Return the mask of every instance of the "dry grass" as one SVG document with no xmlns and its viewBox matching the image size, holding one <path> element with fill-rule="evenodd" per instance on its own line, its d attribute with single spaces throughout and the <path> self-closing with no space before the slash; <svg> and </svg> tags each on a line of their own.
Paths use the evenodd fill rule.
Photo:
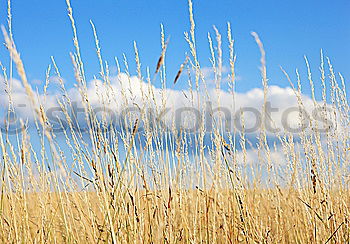
<svg viewBox="0 0 350 244">
<path fill-rule="evenodd" d="M 122 126 L 109 128 L 110 122 L 107 117 L 98 118 L 93 112 L 93 104 L 89 95 L 72 8 L 67 0 L 68 14 L 72 24 L 75 50 L 71 57 L 81 104 L 84 109 L 84 119 L 88 127 L 87 136 L 83 136 L 83 132 L 74 128 L 76 118 L 69 112 L 73 108 L 72 99 L 68 94 L 56 63 L 52 57 L 53 71 L 58 78 L 62 96 L 57 100 L 68 126 L 62 126 L 64 140 L 59 141 L 45 112 L 51 66 L 48 70 L 43 95 L 38 98 L 27 80 L 24 65 L 14 43 L 11 27 L 11 10 L 9 1 L 9 28 L 3 31 L 7 47 L 31 103 L 41 147 L 36 149 L 23 122 L 21 134 L 14 138 L 7 133 L 0 134 L 1 157 L 0 241 L 7 243 L 228 243 L 350 243 L 349 206 L 350 200 L 349 183 L 350 149 L 349 110 L 344 79 L 335 73 L 329 59 L 327 61 L 329 76 L 325 75 L 325 58 L 321 57 L 322 102 L 315 101 L 314 86 L 310 70 L 308 76 L 311 87 L 314 106 L 321 109 L 324 116 L 333 119 L 337 126 L 326 132 L 321 132 L 315 120 L 309 121 L 310 130 L 303 130 L 296 135 L 286 131 L 270 135 L 263 123 L 258 133 L 256 145 L 252 145 L 244 131 L 224 132 L 222 119 L 214 120 L 212 131 L 206 131 L 205 125 L 200 125 L 199 132 L 191 135 L 175 126 L 165 130 L 147 117 L 147 106 L 152 105 L 160 118 L 167 105 L 166 73 L 165 64 L 168 43 L 162 26 L 161 41 L 161 55 L 155 67 L 154 78 L 148 68 L 144 78 L 136 44 L 134 44 L 139 86 L 133 85 L 125 57 L 123 73 L 117 59 L 118 73 L 127 75 L 128 88 L 121 87 L 121 97 L 117 97 L 110 81 L 108 64 L 103 60 L 96 29 L 92 22 L 102 85 L 97 91 L 106 96 L 101 103 L 104 109 L 114 102 L 123 106 L 133 104 L 138 108 L 140 116 L 136 119 L 128 115 L 122 118 L 122 123 L 129 125 L 130 130 L 125 130 Z M 199 109 L 208 99 L 216 99 L 216 104 L 220 105 L 223 62 L 222 57 L 222 36 L 215 27 L 217 47 L 208 35 L 212 64 L 216 82 L 215 97 L 210 97 L 196 52 L 195 25 L 191 1 L 189 0 L 190 32 L 185 34 L 190 52 L 172 82 L 174 87 L 187 72 L 189 89 L 184 95 L 193 107 Z M 261 73 L 264 98 L 263 111 L 268 101 L 268 82 L 264 47 L 257 33 L 252 33 L 261 52 Z M 234 106 L 235 96 L 235 63 L 234 42 L 228 25 L 230 76 L 229 86 Z M 17 110 L 11 102 L 12 62 L 8 71 L 3 67 L 6 90 L 8 96 L 8 112 Z M 297 71 L 297 85 L 285 74 L 295 94 L 300 110 L 305 107 L 299 75 Z M 272 159 L 272 153 L 279 151 L 287 164 L 280 166 Z M 258 161 L 253 164 L 247 160 L 248 148 L 254 149 Z M 160 94 L 156 93 L 152 82 L 159 78 L 162 85 Z M 269 141 L 273 135 L 281 149 Z M 334 108 L 331 112 L 321 105 L 328 105 Z M 210 145 L 206 144 L 204 138 L 209 135 Z M 303 115 L 300 111 L 300 121 L 304 121 Z M 142 123 L 144 130 L 137 132 Z M 328 91 L 326 82 L 330 83 Z"/>
<path fill-rule="evenodd" d="M 226 190 L 212 191 L 171 189 L 171 191 L 153 191 L 148 193 L 144 190 L 129 191 L 117 198 L 113 209 L 113 227 L 115 231 L 117 242 L 135 242 L 158 243 L 163 242 L 176 243 L 199 242 L 203 241 L 223 243 L 235 243 L 239 242 L 258 243 L 323 243 L 332 237 L 330 244 L 339 240 L 347 240 L 349 233 L 348 224 L 346 218 L 347 204 L 350 200 L 349 191 L 337 191 L 330 194 L 328 199 L 317 200 L 317 195 L 313 199 L 309 199 L 312 192 L 265 190 L 258 189 L 241 192 L 242 210 L 236 200 L 234 192 Z M 112 240 L 110 228 L 105 212 L 101 207 L 101 197 L 94 192 L 84 193 L 66 193 L 61 196 L 54 193 L 34 193 L 21 196 L 13 200 L 5 199 L 2 217 L 2 240 L 5 244 L 8 240 L 30 242 L 89 242 L 108 242 Z"/>
</svg>

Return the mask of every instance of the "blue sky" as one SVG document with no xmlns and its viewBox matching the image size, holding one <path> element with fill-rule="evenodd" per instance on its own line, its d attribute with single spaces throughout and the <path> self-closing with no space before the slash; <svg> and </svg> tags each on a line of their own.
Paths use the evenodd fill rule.
<svg viewBox="0 0 350 244">
<path fill-rule="evenodd" d="M 345 0 L 329 1 L 324 0 L 288 1 L 264 0 L 266 1 L 236 0 L 232 1 L 224 0 L 209 1 L 205 0 L 193 0 L 196 25 L 196 34 L 198 51 L 202 66 L 209 66 L 209 50 L 207 38 L 208 30 L 214 35 L 212 25 L 216 25 L 224 37 L 225 50 L 227 51 L 226 22 L 231 22 L 237 57 L 237 72 L 241 79 L 237 84 L 237 91 L 246 91 L 252 88 L 261 86 L 258 67 L 260 54 L 250 32 L 257 31 L 263 41 L 267 54 L 269 83 L 284 87 L 288 85 L 279 69 L 280 64 L 291 73 L 297 68 L 305 72 L 303 55 L 307 55 L 311 63 L 316 83 L 319 79 L 318 69 L 320 48 L 324 50 L 325 54 L 331 57 L 336 70 L 343 73 L 346 78 L 350 76 L 348 57 L 350 57 L 350 15 L 349 17 L 350 1 Z M 124 52 L 128 57 L 131 71 L 135 70 L 133 50 L 133 41 L 137 41 L 144 72 L 147 65 L 153 70 L 160 54 L 160 24 L 164 23 L 166 35 L 172 36 L 167 55 L 168 76 L 172 79 L 183 60 L 188 49 L 183 33 L 189 29 L 187 0 L 170 1 L 138 0 L 134 1 L 120 0 L 115 1 L 107 0 L 94 1 L 90 0 L 81 1 L 71 0 L 77 26 L 79 38 L 88 79 L 98 74 L 99 68 L 95 50 L 93 36 L 89 20 L 93 20 L 97 29 L 102 48 L 102 53 L 105 60 L 114 66 L 114 57 L 121 59 Z M 67 80 L 67 86 L 73 86 L 73 71 L 68 52 L 73 52 L 72 33 L 64 0 L 47 1 L 41 0 L 13 1 L 12 5 L 14 38 L 24 62 L 29 80 L 44 80 L 45 71 L 50 62 L 50 55 L 54 56 L 62 74 Z M 2 24 L 6 25 L 6 1 L 2 1 L 0 7 L 0 19 Z M 4 63 L 8 62 L 8 53 L 3 46 L 0 52 L 0 59 Z M 224 57 L 227 63 L 228 53 L 224 51 Z M 177 88 L 185 86 L 181 82 Z"/>
</svg>

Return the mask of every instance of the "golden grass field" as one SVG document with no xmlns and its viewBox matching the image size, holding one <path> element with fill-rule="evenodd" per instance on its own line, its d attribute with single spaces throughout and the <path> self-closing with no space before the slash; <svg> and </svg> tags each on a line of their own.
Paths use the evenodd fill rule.
<svg viewBox="0 0 350 244">
<path fill-rule="evenodd" d="M 147 192 L 143 190 L 124 193 L 116 197 L 114 205 L 109 211 L 113 220 L 116 242 L 157 243 L 196 243 L 200 242 L 221 243 L 325 243 L 345 243 L 349 235 L 347 205 L 350 200 L 348 191 L 337 191 L 329 194 L 326 200 L 319 194 L 315 196 L 310 192 L 269 190 L 258 189 L 249 191 L 241 191 L 242 203 L 238 204 L 234 192 L 222 190 L 192 191 L 179 190 L 173 189 L 170 195 L 168 191 Z M 1 234 L 3 242 L 35 242 L 78 243 L 82 242 L 95 243 L 112 242 L 111 226 L 108 222 L 107 212 L 101 207 L 104 197 L 91 192 L 69 194 L 64 192 L 61 196 L 51 193 L 30 194 L 21 197 L 19 193 L 13 201 L 5 200 L 4 204 Z"/>
<path fill-rule="evenodd" d="M 120 91 L 121 96 L 114 97 L 115 90 L 110 84 L 109 67 L 102 58 L 96 29 L 92 23 L 97 53 L 101 68 L 99 79 L 102 85 L 97 91 L 105 94 L 103 105 L 114 102 L 126 106 L 137 103 L 140 117 L 125 116 L 124 121 L 131 129 L 125 130 L 118 127 L 107 131 L 109 121 L 106 117 L 98 118 L 93 112 L 92 100 L 87 85 L 72 8 L 67 0 L 68 13 L 72 26 L 75 51 L 71 56 L 80 102 L 84 110 L 84 118 L 88 126 L 87 136 L 83 136 L 83 132 L 72 128 L 75 118 L 68 112 L 72 107 L 72 102 L 53 57 L 44 89 L 38 93 L 28 82 L 25 67 L 16 48 L 11 28 L 11 9 L 9 4 L 8 12 L 9 28 L 2 28 L 6 45 L 13 62 L 13 70 L 17 72 L 34 117 L 35 130 L 40 140 L 39 146 L 32 143 L 33 136 L 26 128 L 24 119 L 19 134 L 15 137 L 6 132 L 0 135 L 1 159 L 0 239 L 2 243 L 350 243 L 350 200 L 349 181 L 350 153 L 349 108 L 344 79 L 340 74 L 336 74 L 329 59 L 321 55 L 321 82 L 314 84 L 311 71 L 306 79 L 312 88 L 311 104 L 321 110 L 323 115 L 337 125 L 324 133 L 320 131 L 316 120 L 308 120 L 309 130 L 302 130 L 296 134 L 285 131 L 270 135 L 263 124 L 256 134 L 256 146 L 252 145 L 244 130 L 225 133 L 221 119 L 214 120 L 212 131 L 208 131 L 201 125 L 198 132 L 192 135 L 174 126 L 167 130 L 153 125 L 146 115 L 146 107 L 152 105 L 159 114 L 167 104 L 165 59 L 168 42 L 162 26 L 160 58 L 147 73 L 143 75 L 136 42 L 134 46 L 137 78 L 143 85 L 132 84 L 126 60 L 122 62 L 126 68 L 123 72 L 117 59 L 118 71 L 130 79 L 126 89 Z M 230 82 L 232 100 L 235 95 L 235 59 L 234 45 L 229 24 L 226 35 L 221 35 L 215 28 L 215 37 L 209 39 L 214 71 L 218 81 L 214 90 L 215 96 L 209 97 L 196 51 L 195 26 L 191 0 L 189 0 L 190 31 L 184 35 L 189 47 L 189 55 L 180 66 L 174 80 L 168 81 L 174 85 L 188 74 L 193 74 L 189 81 L 188 99 L 193 106 L 199 109 L 205 101 L 217 99 L 216 104 L 220 104 L 220 81 L 222 66 L 222 38 L 227 38 L 229 44 Z M 46 113 L 50 71 L 55 74 L 59 83 L 61 96 L 57 103 L 62 110 L 67 126 L 62 126 L 62 140 L 58 140 Z M 252 33 L 261 53 L 261 76 L 264 101 L 260 111 L 264 111 L 268 99 L 269 88 L 263 44 L 256 33 Z M 298 72 L 296 82 L 286 72 L 286 78 L 294 92 L 300 112 L 306 105 Z M 8 96 L 8 111 L 15 112 L 11 94 L 12 68 L 3 68 L 3 74 Z M 315 101 L 314 86 L 321 88 L 323 101 Z M 158 78 L 163 86 L 157 94 L 152 83 Z M 277 164 L 272 156 L 279 152 L 285 164 Z M 248 152 L 252 148 L 257 158 L 250 163 Z M 135 87 L 141 87 L 139 98 L 134 100 Z M 277 143 L 269 143 L 272 136 L 276 138 Z M 205 143 L 205 135 L 209 135 L 210 143 Z M 137 132 L 142 123 L 144 131 Z M 298 119 L 304 121 L 301 111 Z M 333 110 L 327 110 L 325 105 L 329 105 Z M 240 122 L 245 123 L 243 116 Z"/>
</svg>

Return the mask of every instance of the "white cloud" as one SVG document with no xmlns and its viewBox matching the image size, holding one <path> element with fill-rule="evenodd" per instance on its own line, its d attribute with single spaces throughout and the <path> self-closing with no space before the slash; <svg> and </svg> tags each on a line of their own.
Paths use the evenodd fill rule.
<svg viewBox="0 0 350 244">
<path fill-rule="evenodd" d="M 93 80 L 88 82 L 87 93 L 90 103 L 94 107 L 99 107 L 103 103 L 115 113 L 120 114 L 126 103 L 127 105 L 154 108 L 154 104 L 158 104 L 158 112 L 161 112 L 162 97 L 165 96 L 165 106 L 171 110 L 161 117 L 162 121 L 170 128 L 174 122 L 177 109 L 194 106 L 194 108 L 199 108 L 205 110 L 207 98 L 205 93 L 198 94 L 193 91 L 193 104 L 190 91 L 186 90 L 186 97 L 182 91 L 170 89 L 163 91 L 159 88 L 139 80 L 136 76 L 129 77 L 123 73 L 119 75 L 110 77 L 110 85 L 106 85 L 100 80 Z M 249 108 L 260 112 L 264 101 L 264 92 L 261 88 L 256 88 L 243 93 L 234 93 L 234 99 L 231 94 L 222 90 L 218 93 L 214 88 L 208 91 L 209 100 L 212 102 L 212 109 L 214 110 L 219 106 L 228 109 L 232 117 L 231 124 L 231 130 L 236 125 L 233 116 L 239 114 L 239 110 Z M 283 134 L 282 115 L 287 109 L 293 107 L 298 108 L 298 103 L 294 91 L 288 87 L 284 88 L 276 86 L 270 86 L 268 90 L 268 96 L 267 100 L 276 111 L 272 110 L 271 117 L 275 124 Z M 23 87 L 20 81 L 13 79 L 11 92 L 12 101 L 18 113 L 24 121 L 33 118 L 33 113 Z M 237 161 L 241 166 L 245 164 L 253 166 L 259 164 L 267 163 L 267 153 L 259 154 L 254 144 L 248 145 L 245 153 L 241 150 L 237 151 Z M 277 140 L 276 148 L 270 147 L 271 164 L 282 167 L 287 166 L 288 159 L 284 154 L 282 145 Z M 49 93 L 46 97 L 42 94 L 38 94 L 38 99 L 42 102 L 46 109 L 54 107 L 58 107 L 57 99 L 63 99 L 58 89 L 53 93 Z M 6 107 L 8 103 L 8 96 L 5 92 L 6 88 L 2 77 L 0 77 L 0 101 L 1 105 Z M 246 130 L 253 127 L 256 121 L 254 114 L 246 111 L 244 115 Z M 73 87 L 68 92 L 70 99 L 77 102 L 77 104 L 81 104 L 81 97 L 77 88 Z M 339 126 L 334 132 L 339 134 L 338 140 L 343 140 L 340 138 L 347 138 L 349 133 L 349 126 Z M 309 113 L 314 107 L 314 103 L 308 96 L 302 95 L 303 103 L 306 109 Z M 299 120 L 298 112 L 294 112 L 289 115 L 288 122 L 294 126 L 298 126 Z M 192 125 L 195 120 L 193 116 L 187 118 L 186 122 Z M 198 96 L 202 101 L 198 106 L 197 102 Z M 322 141 L 323 148 L 328 142 Z M 218 118 L 219 113 L 215 113 L 214 118 Z M 20 107 L 21 104 L 26 104 L 26 107 Z M 264 158 L 258 158 L 259 155 Z M 205 129 L 209 129 L 207 125 Z M 258 130 L 253 133 L 258 133 Z"/>
<path fill-rule="evenodd" d="M 154 108 L 157 103 L 159 112 L 164 107 L 160 106 L 165 102 L 165 107 L 170 109 L 162 118 L 164 122 L 171 127 L 174 121 L 174 117 L 180 108 L 189 107 L 199 108 L 202 110 L 206 110 L 208 99 L 212 104 L 213 111 L 219 106 L 230 112 L 231 118 L 231 123 L 229 123 L 231 130 L 235 126 L 240 125 L 241 119 L 234 120 L 234 115 L 240 116 L 240 109 L 244 110 L 244 122 L 247 130 L 252 129 L 256 123 L 258 118 L 256 112 L 260 112 L 264 102 L 264 93 L 262 89 L 256 88 L 243 93 L 235 93 L 233 98 L 230 93 L 222 90 L 218 93 L 215 89 L 208 89 L 209 100 L 204 92 L 199 94 L 195 92 L 191 94 L 189 90 L 185 91 L 170 89 L 162 90 L 140 80 L 135 76 L 128 77 L 125 73 L 110 77 L 110 84 L 106 85 L 100 80 L 93 80 L 88 83 L 87 90 L 87 96 L 92 107 L 99 107 L 103 104 L 119 115 L 125 105 L 132 106 L 136 105 L 141 108 Z M 268 95 L 267 100 L 270 104 L 272 109 L 271 116 L 273 123 L 267 122 L 270 126 L 275 126 L 280 129 L 286 128 L 283 124 L 283 116 L 286 110 L 294 107 L 295 111 L 288 114 L 287 118 L 288 124 L 295 127 L 299 126 L 298 102 L 294 91 L 288 87 L 284 88 L 276 86 L 270 86 L 268 90 Z M 24 89 L 20 81 L 13 79 L 12 84 L 11 97 L 15 107 L 22 104 L 27 104 L 25 108 L 18 108 L 19 114 L 25 118 L 32 118 L 32 112 Z M 58 89 L 55 93 L 51 93 L 44 97 L 44 94 L 37 94 L 42 103 L 45 101 L 44 105 L 46 109 L 54 106 L 58 107 L 57 99 L 62 97 Z M 1 76 L 0 95 L 0 103 L 5 107 L 8 103 L 8 95 L 4 92 L 6 89 L 3 78 Z M 81 104 L 81 97 L 77 88 L 73 87 L 68 92 L 71 100 Z M 314 107 L 314 103 L 308 96 L 302 95 L 304 106 L 310 115 Z M 50 77 L 51 82 L 58 82 L 56 77 Z M 220 113 L 214 113 L 214 118 L 218 118 Z M 195 118 L 191 117 L 188 119 L 193 123 Z M 201 101 L 200 104 L 197 103 L 199 97 Z"/>
</svg>

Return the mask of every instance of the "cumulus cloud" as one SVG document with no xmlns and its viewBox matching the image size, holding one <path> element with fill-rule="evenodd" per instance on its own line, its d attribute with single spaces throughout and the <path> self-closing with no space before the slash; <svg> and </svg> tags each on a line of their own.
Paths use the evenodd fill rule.
<svg viewBox="0 0 350 244">
<path fill-rule="evenodd" d="M 260 88 L 256 88 L 243 93 L 237 93 L 232 94 L 223 90 L 210 89 L 207 91 L 199 92 L 187 90 L 163 89 L 157 87 L 144 81 L 140 81 L 137 76 L 129 76 L 123 72 L 118 75 L 110 76 L 108 83 L 98 79 L 88 82 L 86 94 L 92 107 L 105 107 L 119 116 L 127 108 L 148 109 L 152 109 L 156 116 L 161 115 L 161 119 L 164 124 L 170 127 L 175 123 L 186 128 L 193 128 L 201 123 L 205 124 L 206 129 L 211 129 L 220 119 L 227 130 L 237 129 L 242 131 L 244 124 L 246 133 L 257 133 L 263 123 L 268 132 L 273 132 L 277 129 L 283 132 L 286 128 L 290 131 L 301 126 L 299 115 L 298 101 L 295 93 L 292 88 L 286 87 L 270 86 L 268 90 L 266 113 L 261 113 L 264 102 L 264 91 Z M 0 103 L 5 108 L 9 102 L 9 92 L 11 96 L 11 100 L 19 115 L 25 119 L 32 119 L 33 113 L 23 87 L 19 80 L 12 79 L 10 92 L 5 83 L 3 77 L 0 77 L 1 81 Z M 59 107 L 57 99 L 63 99 L 57 88 L 57 92 L 46 94 L 38 93 L 37 98 L 47 110 L 53 107 Z M 311 117 L 315 108 L 314 103 L 310 97 L 301 94 L 305 111 Z M 78 88 L 74 87 L 68 90 L 69 99 L 81 105 L 81 95 Z M 58 77 L 50 77 L 51 82 L 58 83 Z"/>
<path fill-rule="evenodd" d="M 140 109 L 152 111 L 154 118 L 158 116 L 163 125 L 171 130 L 174 125 L 187 128 L 194 128 L 199 117 L 207 132 L 213 132 L 212 128 L 217 128 L 221 125 L 224 130 L 228 124 L 227 131 L 231 132 L 236 129 L 238 142 L 242 129 L 242 122 L 244 121 L 245 135 L 250 133 L 253 139 L 244 152 L 238 145 L 236 159 L 240 165 L 254 165 L 268 162 L 265 153 L 262 159 L 257 150 L 258 136 L 263 121 L 257 122 L 262 116 L 261 112 L 264 102 L 264 91 L 260 88 L 252 89 L 246 92 L 232 94 L 223 90 L 210 89 L 199 93 L 188 90 L 183 91 L 171 89 L 164 90 L 146 82 L 140 80 L 135 76 L 128 76 L 125 72 L 115 76 L 111 76 L 108 83 L 98 79 L 88 82 L 86 93 L 92 108 L 107 108 L 115 114 L 119 119 L 126 115 L 122 113 L 127 108 L 134 112 Z M 265 129 L 269 126 L 273 129 L 279 129 L 279 133 L 290 132 L 286 127 L 286 121 L 291 129 L 300 127 L 298 100 L 294 90 L 288 87 L 269 86 L 267 100 L 270 111 L 266 120 Z M 0 77 L 0 102 L 4 120 L 6 113 L 6 108 L 11 101 L 20 119 L 32 121 L 34 114 L 22 84 L 18 79 L 11 80 L 11 90 L 2 77 Z M 48 112 L 50 108 L 60 108 L 57 101 L 64 99 L 59 88 L 46 94 L 38 92 L 36 99 Z M 276 143 L 270 152 L 271 164 L 283 166 L 288 163 L 284 150 L 279 141 L 274 138 L 271 142 Z M 83 111 L 81 93 L 77 87 L 72 87 L 67 92 L 71 101 Z M 314 101 L 308 96 L 301 94 L 305 110 L 311 117 L 315 106 Z M 345 138 L 349 132 L 349 126 L 339 124 L 333 132 Z M 205 145 L 212 145 L 210 136 L 204 141 Z M 58 83 L 57 76 L 49 79 L 54 83 Z M 277 134 L 268 130 L 268 136 L 273 136 Z M 197 133 L 204 127 L 197 125 Z M 328 145 L 322 137 L 322 145 Z M 182 118 L 178 121 L 179 112 Z M 83 113 L 80 118 L 86 119 Z M 286 116 L 288 110 L 292 111 Z"/>
</svg>

